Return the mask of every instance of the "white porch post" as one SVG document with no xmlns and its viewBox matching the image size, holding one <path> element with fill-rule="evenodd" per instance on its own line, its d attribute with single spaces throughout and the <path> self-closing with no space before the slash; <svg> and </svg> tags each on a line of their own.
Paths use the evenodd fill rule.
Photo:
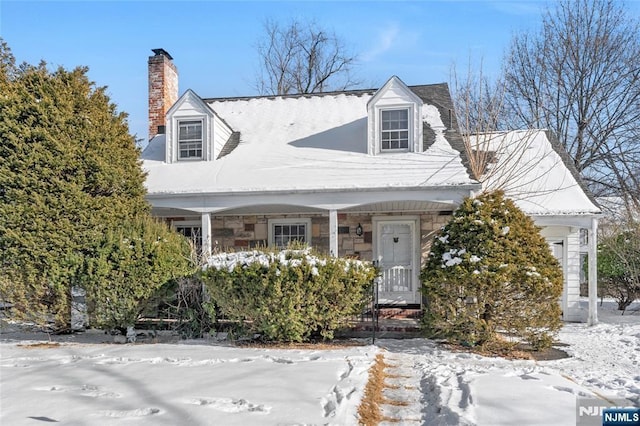
<svg viewBox="0 0 640 426">
<path fill-rule="evenodd" d="M 589 301 L 588 318 L 587 322 L 590 326 L 598 323 L 597 312 L 597 240 L 598 218 L 591 218 L 591 227 L 588 231 L 588 295 Z"/>
<path fill-rule="evenodd" d="M 201 217 L 202 243 L 202 253 L 203 259 L 208 259 L 211 255 L 212 252 L 211 249 L 212 234 L 210 213 L 202 213 Z"/>
<path fill-rule="evenodd" d="M 329 211 L 329 247 L 330 255 L 334 257 L 338 257 L 338 219 L 337 210 L 333 209 Z"/>
</svg>

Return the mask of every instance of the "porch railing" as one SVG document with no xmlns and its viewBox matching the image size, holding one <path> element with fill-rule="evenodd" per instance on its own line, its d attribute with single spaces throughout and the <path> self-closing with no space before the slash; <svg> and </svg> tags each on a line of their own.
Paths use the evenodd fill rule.
<svg viewBox="0 0 640 426">
<path fill-rule="evenodd" d="M 386 269 L 383 268 L 382 275 L 382 280 L 380 290 L 380 292 L 408 292 L 412 291 L 412 268 L 405 266 L 396 266 Z"/>
</svg>

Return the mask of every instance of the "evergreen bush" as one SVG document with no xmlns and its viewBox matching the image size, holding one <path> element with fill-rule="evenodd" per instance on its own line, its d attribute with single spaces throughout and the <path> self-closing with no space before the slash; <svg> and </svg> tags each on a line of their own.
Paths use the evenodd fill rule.
<svg viewBox="0 0 640 426">
<path fill-rule="evenodd" d="M 625 228 L 607 235 L 602 235 L 598 249 L 597 268 L 598 288 L 602 295 L 613 297 L 617 301 L 618 309 L 624 312 L 634 301 L 640 298 L 640 224 L 634 221 L 627 221 Z"/>
<path fill-rule="evenodd" d="M 312 253 L 310 249 L 298 250 L 287 249 L 279 252 L 257 251 L 218 254 L 211 257 L 204 274 L 207 288 L 221 315 L 245 325 L 246 332 L 259 334 L 265 340 L 293 342 L 305 341 L 315 338 L 332 339 L 334 331 L 343 324 L 349 317 L 360 313 L 367 299 L 370 287 L 378 272 L 372 265 L 360 261 L 328 257 Z"/>
<path fill-rule="evenodd" d="M 424 295 L 427 301 L 422 325 L 431 337 L 439 337 L 465 345 L 507 344 L 502 337 L 512 337 L 512 345 L 522 339 L 538 350 L 551 345 L 554 334 L 561 326 L 561 310 L 559 304 L 563 283 L 562 272 L 548 245 L 531 219 L 526 215 L 499 190 L 465 200 L 455 212 L 452 219 L 439 233 L 433 242 L 427 261 L 421 272 Z"/>
<path fill-rule="evenodd" d="M 87 78 L 88 68 L 79 67 L 70 71 L 61 68 L 51 71 L 44 62 L 36 66 L 27 64 L 17 66 L 8 46 L 0 39 L 0 199 L 0 283 L 0 301 L 11 303 L 16 316 L 61 329 L 69 328 L 71 289 L 76 285 L 86 257 L 95 253 L 96 245 L 105 233 L 112 232 L 138 214 L 149 214 L 149 206 L 145 199 L 144 177 L 134 137 L 129 134 L 126 114 L 118 111 L 107 95 L 106 88 L 97 86 Z"/>
<path fill-rule="evenodd" d="M 107 329 L 114 329 L 124 332 L 127 327 L 134 326 L 136 321 L 144 311 L 151 299 L 164 284 L 171 280 L 195 273 L 192 257 L 191 246 L 185 237 L 170 230 L 167 225 L 146 215 L 124 223 L 118 228 L 108 230 L 100 241 L 96 253 L 86 257 L 79 279 L 86 293 L 90 321 L 92 326 Z"/>
</svg>

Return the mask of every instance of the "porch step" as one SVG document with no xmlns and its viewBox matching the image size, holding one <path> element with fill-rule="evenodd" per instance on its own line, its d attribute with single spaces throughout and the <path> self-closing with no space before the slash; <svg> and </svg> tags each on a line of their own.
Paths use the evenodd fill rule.
<svg viewBox="0 0 640 426">
<path fill-rule="evenodd" d="M 418 308 L 387 308 L 383 307 L 378 309 L 378 319 L 418 319 L 422 317 L 422 310 Z"/>
<path fill-rule="evenodd" d="M 403 319 L 379 319 L 376 327 L 374 322 L 370 320 L 360 321 L 355 321 L 349 325 L 349 327 L 342 330 L 336 334 L 341 337 L 372 337 L 375 329 L 375 334 L 376 338 L 412 338 L 421 337 L 421 333 L 418 319 L 405 318 Z"/>
</svg>

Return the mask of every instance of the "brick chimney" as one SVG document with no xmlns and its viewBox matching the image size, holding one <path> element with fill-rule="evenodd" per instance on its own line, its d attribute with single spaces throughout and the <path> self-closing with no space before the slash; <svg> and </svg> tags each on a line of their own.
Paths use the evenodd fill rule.
<svg viewBox="0 0 640 426">
<path fill-rule="evenodd" d="M 149 107 L 148 126 L 149 124 L 149 140 L 158 134 L 165 133 L 165 117 L 167 112 L 178 99 L 178 71 L 172 60 L 173 59 L 169 53 L 160 47 L 159 49 L 152 49 L 154 56 L 150 56 L 148 60 L 148 85 Z"/>
</svg>

